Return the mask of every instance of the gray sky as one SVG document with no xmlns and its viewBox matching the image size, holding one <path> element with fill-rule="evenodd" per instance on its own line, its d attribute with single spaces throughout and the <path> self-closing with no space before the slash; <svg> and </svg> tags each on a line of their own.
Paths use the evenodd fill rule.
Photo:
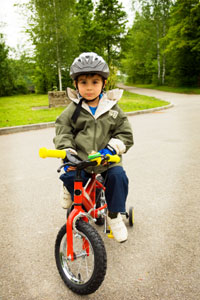
<svg viewBox="0 0 200 300">
<path fill-rule="evenodd" d="M 20 46 L 25 45 L 25 47 L 29 47 L 31 43 L 27 42 L 27 37 L 28 36 L 23 33 L 24 29 L 24 26 L 26 26 L 26 18 L 25 18 L 19 14 L 19 8 L 14 6 L 15 3 L 24 3 L 29 1 L 27 0 L 0 0 L 0 26 L 2 22 L 6 24 L 2 27 L 1 25 L 0 32 L 2 32 L 5 36 L 5 40 L 7 45 L 14 48 L 18 45 Z M 120 0 L 120 1 L 123 5 L 128 15 L 130 22 L 131 23 L 132 23 L 133 13 L 131 10 L 131 0 Z"/>
<path fill-rule="evenodd" d="M 5 36 L 6 44 L 11 47 L 16 47 L 18 43 L 20 45 L 21 45 L 26 43 L 27 39 L 26 40 L 26 36 L 23 32 L 26 21 L 18 12 L 19 12 L 19 8 L 13 6 L 16 2 L 21 3 L 27 2 L 27 0 L 0 0 L 0 8 L 1 6 L 0 15 L 0 23 L 4 23 L 0 30 Z"/>
</svg>

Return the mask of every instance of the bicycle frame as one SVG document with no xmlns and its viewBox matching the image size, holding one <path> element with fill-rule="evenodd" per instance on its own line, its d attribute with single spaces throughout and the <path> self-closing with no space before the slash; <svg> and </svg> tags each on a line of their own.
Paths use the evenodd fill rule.
<svg viewBox="0 0 200 300">
<path fill-rule="evenodd" d="M 75 222 L 77 218 L 82 217 L 83 220 L 87 222 L 90 217 L 94 219 L 98 217 L 99 211 L 104 209 L 108 206 L 105 204 L 101 207 L 97 208 L 95 207 L 96 203 L 96 189 L 99 188 L 105 190 L 105 188 L 103 184 L 99 182 L 96 178 L 96 174 L 93 173 L 87 184 L 85 188 L 83 186 L 83 181 L 81 177 L 81 171 L 77 169 L 74 184 L 74 209 L 70 213 L 67 220 L 66 224 L 67 240 L 67 258 L 72 261 L 75 259 L 73 249 L 73 234 L 72 230 L 75 229 Z M 83 249 L 86 249 L 87 253 L 87 256 L 89 256 L 89 243 L 83 238 Z M 86 208 L 86 212 L 83 210 L 82 205 Z"/>
<path fill-rule="evenodd" d="M 78 232 L 75 225 L 77 219 L 81 218 L 88 223 L 88 219 L 93 219 L 98 218 L 102 213 L 100 211 L 107 208 L 106 202 L 102 207 L 96 208 L 96 188 L 102 188 L 105 192 L 105 188 L 96 178 L 96 174 L 92 174 L 92 176 L 89 182 L 84 189 L 83 182 L 81 176 L 81 171 L 90 166 L 96 166 L 106 162 L 115 163 L 119 163 L 121 158 L 117 155 L 113 155 L 107 154 L 103 156 L 98 152 L 94 154 L 88 156 L 88 160 L 82 161 L 76 155 L 72 155 L 69 150 L 67 153 L 65 150 L 55 150 L 47 149 L 44 147 L 39 149 L 39 154 L 41 158 L 52 157 L 62 158 L 63 159 L 67 156 L 69 163 L 63 164 L 57 171 L 59 172 L 66 165 L 76 167 L 76 175 L 74 183 L 74 209 L 70 213 L 67 219 L 66 227 L 67 239 L 67 259 L 74 261 L 73 260 L 75 259 L 73 249 L 73 229 Z M 89 255 L 89 246 L 85 239 L 83 239 L 83 249 L 86 249 L 88 257 Z M 83 205 L 86 211 L 84 211 L 82 205 Z M 106 221 L 105 223 L 105 230 L 106 228 Z"/>
</svg>

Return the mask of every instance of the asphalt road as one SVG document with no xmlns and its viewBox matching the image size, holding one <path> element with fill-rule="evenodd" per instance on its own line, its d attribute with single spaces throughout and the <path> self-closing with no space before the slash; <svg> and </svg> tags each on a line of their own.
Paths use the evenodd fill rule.
<svg viewBox="0 0 200 300">
<path fill-rule="evenodd" d="M 108 267 L 106 277 L 102 285 L 96 293 L 88 296 L 77 296 L 65 287 L 56 269 L 54 257 L 54 243 L 57 232 L 64 223 L 65 219 L 65 212 L 61 208 L 59 202 L 59 181 L 56 169 L 59 165 L 59 159 L 40 159 L 38 155 L 38 149 L 43 146 L 53 148 L 52 139 L 54 135 L 53 128 L 0 136 L 0 154 L 1 190 L 0 213 L 1 217 L 0 300 L 49 300 L 80 299 L 151 300 L 199 300 L 200 288 L 200 165 L 200 96 L 184 95 L 139 89 L 133 88 L 134 92 L 153 96 L 173 102 L 175 106 L 168 110 L 142 115 L 133 116 L 129 118 L 134 131 L 135 145 L 124 157 L 124 166 L 130 179 L 130 189 L 127 206 L 134 205 L 135 211 L 135 228 L 128 227 L 129 238 L 126 243 L 120 244 L 108 238 L 98 229 L 104 240 L 108 256 Z"/>
</svg>

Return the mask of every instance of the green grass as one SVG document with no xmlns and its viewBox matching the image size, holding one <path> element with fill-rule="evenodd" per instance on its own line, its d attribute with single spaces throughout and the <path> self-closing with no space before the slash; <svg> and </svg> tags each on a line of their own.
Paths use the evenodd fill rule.
<svg viewBox="0 0 200 300">
<path fill-rule="evenodd" d="M 30 94 L 28 95 L 21 95 L 6 97 L 0 97 L 0 127 L 5 127 L 21 125 L 41 123 L 55 121 L 56 117 L 61 114 L 64 109 L 64 107 L 33 110 L 32 107 L 48 106 L 48 95 L 43 95 Z M 125 112 L 132 111 L 140 110 L 154 107 L 158 107 L 169 104 L 167 102 L 150 97 L 135 94 L 125 91 L 122 98 L 119 103 L 119 105 Z"/>
<path fill-rule="evenodd" d="M 122 99 L 119 101 L 119 105 L 122 110 L 126 112 L 142 110 L 147 109 L 164 106 L 169 104 L 169 102 L 168 102 L 154 98 L 155 97 L 150 97 L 142 95 L 130 93 L 131 92 L 124 91 Z"/>
<path fill-rule="evenodd" d="M 63 108 L 56 108 L 36 110 L 32 110 L 32 107 L 44 106 L 48 106 L 48 95 L 38 95 L 32 94 L 30 95 L 21 95 L 6 97 L 0 97 L 0 127 L 4 127 L 22 125 L 40 123 L 46 122 L 55 121 L 56 117 L 62 112 Z"/>
<path fill-rule="evenodd" d="M 163 91 L 177 93 L 194 94 L 200 94 L 200 88 L 190 87 L 176 87 L 162 86 L 158 86 L 151 84 L 140 84 L 130 83 L 126 83 L 127 86 L 132 86 L 142 88 L 153 89 Z"/>
</svg>

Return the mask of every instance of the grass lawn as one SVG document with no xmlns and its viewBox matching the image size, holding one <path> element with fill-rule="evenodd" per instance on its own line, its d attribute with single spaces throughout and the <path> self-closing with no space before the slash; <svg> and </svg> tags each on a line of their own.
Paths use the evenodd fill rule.
<svg viewBox="0 0 200 300">
<path fill-rule="evenodd" d="M 42 95 L 30 94 L 28 95 L 21 95 L 6 97 L 0 97 L 0 127 L 5 127 L 21 125 L 41 123 L 55 121 L 56 117 L 65 109 L 64 107 L 54 108 L 49 108 L 45 109 L 41 106 L 48 106 L 48 95 Z M 141 110 L 155 107 L 159 107 L 170 103 L 154 98 L 135 94 L 125 91 L 122 98 L 119 103 L 119 105 L 125 112 L 132 111 Z M 34 110 L 33 107 L 41 107 L 41 109 Z"/>
<path fill-rule="evenodd" d="M 134 94 L 127 91 L 124 91 L 122 99 L 119 101 L 119 105 L 121 109 L 125 112 L 135 111 L 147 109 L 164 106 L 169 104 L 169 102 L 157 99 L 153 97 L 143 96 L 145 95 Z"/>
<path fill-rule="evenodd" d="M 190 87 L 176 87 L 162 86 L 158 86 L 151 84 L 139 84 L 129 83 L 125 83 L 125 85 L 129 86 L 133 86 L 141 88 L 153 89 L 158 90 L 169 92 L 177 93 L 194 94 L 200 94 L 200 88 Z"/>
</svg>

